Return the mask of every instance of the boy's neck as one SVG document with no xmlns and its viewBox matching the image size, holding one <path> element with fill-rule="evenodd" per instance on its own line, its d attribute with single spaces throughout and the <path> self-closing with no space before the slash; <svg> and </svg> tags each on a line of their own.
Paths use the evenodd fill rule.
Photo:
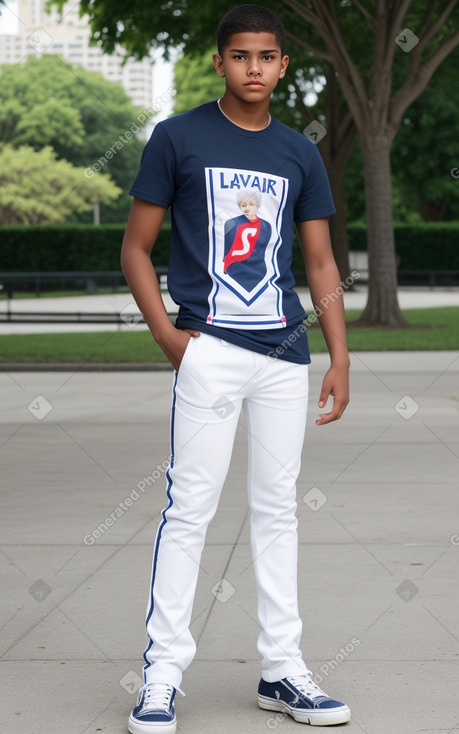
<svg viewBox="0 0 459 734">
<path fill-rule="evenodd" d="M 269 112 L 269 99 L 258 103 L 254 102 L 245 102 L 230 94 L 226 91 L 219 101 L 219 106 L 224 115 L 232 122 L 238 126 L 247 130 L 254 131 L 264 130 L 269 124 L 271 120 Z"/>
</svg>

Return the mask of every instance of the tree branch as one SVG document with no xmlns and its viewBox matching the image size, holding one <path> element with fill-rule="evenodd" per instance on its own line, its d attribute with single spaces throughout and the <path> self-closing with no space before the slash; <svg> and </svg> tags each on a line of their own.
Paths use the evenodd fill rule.
<svg viewBox="0 0 459 734">
<path fill-rule="evenodd" d="M 411 5 L 413 0 L 402 0 L 399 2 L 395 2 L 396 9 L 394 14 L 393 21 L 391 25 L 389 25 L 389 35 L 394 43 L 396 37 L 399 33 L 402 28 L 404 19 Z"/>
<path fill-rule="evenodd" d="M 424 36 L 430 26 L 431 19 L 435 10 L 436 0 L 429 0 L 427 4 L 426 10 L 424 16 L 424 18 L 419 29 L 417 33 L 420 38 Z"/>
<path fill-rule="evenodd" d="M 308 43 L 294 34 L 287 30 L 286 29 L 286 34 L 287 38 L 302 48 L 308 51 L 316 57 L 324 60 L 330 63 L 334 63 L 332 57 L 324 51 L 322 51 Z"/>
<path fill-rule="evenodd" d="M 451 0 L 447 6 L 440 14 L 433 24 L 426 25 L 430 20 L 435 2 L 432 0 L 427 8 L 423 25 L 429 28 L 423 36 L 420 34 L 420 41 L 410 53 L 410 66 L 408 75 L 403 86 L 400 91 L 404 89 L 408 83 L 412 88 L 416 88 L 420 78 L 423 78 L 423 69 L 431 64 L 433 58 L 436 58 L 436 54 L 421 67 L 420 63 L 422 54 L 428 44 L 443 27 L 455 6 L 457 5 L 458 0 Z M 431 77 L 441 60 L 428 76 L 427 82 Z M 449 39 L 446 43 L 453 39 L 454 35 Z M 426 87 L 426 82 L 421 91 Z"/>
<path fill-rule="evenodd" d="M 436 51 L 430 59 L 425 62 L 423 66 L 410 72 L 405 81 L 392 100 L 389 118 L 389 123 L 397 129 L 402 116 L 411 103 L 423 92 L 432 76 L 436 70 L 444 60 L 459 44 L 459 29 Z"/>
<path fill-rule="evenodd" d="M 457 0 L 452 0 L 446 7 L 433 24 L 429 26 L 429 30 L 426 30 L 423 36 L 420 36 L 419 44 L 417 44 L 419 48 L 418 51 L 419 55 L 423 51 L 430 41 L 436 34 L 444 24 L 448 18 L 454 8 L 457 4 Z"/>
<path fill-rule="evenodd" d="M 361 0 L 351 0 L 354 5 L 368 22 L 369 22 L 372 27 L 374 28 L 375 24 L 375 20 L 373 16 L 363 7 L 360 1 Z"/>
<path fill-rule="evenodd" d="M 305 7 L 303 3 L 298 2 L 298 0 L 283 0 L 284 4 L 294 10 L 295 12 L 306 20 L 317 29 L 320 23 L 318 17 L 310 10 Z"/>
<path fill-rule="evenodd" d="M 340 122 L 338 129 L 338 137 L 341 147 L 347 152 L 355 137 L 357 133 L 357 129 L 355 125 L 351 113 L 347 112 Z"/>
<path fill-rule="evenodd" d="M 387 29 L 387 34 L 385 48 L 385 53 L 387 61 L 391 66 L 397 47 L 395 43 L 396 38 L 402 29 L 404 20 L 413 0 L 403 0 L 395 3 L 396 9 L 392 24 L 388 22 Z"/>
<path fill-rule="evenodd" d="M 333 61 L 333 65 L 340 76 L 343 85 L 343 90 L 350 105 L 355 100 L 359 102 L 361 108 L 364 108 L 366 104 L 366 93 L 361 76 L 357 68 L 349 54 L 341 33 L 337 19 L 330 14 L 320 0 L 312 0 L 318 14 L 324 18 L 321 34 L 329 48 Z M 354 109 L 357 115 L 355 104 L 353 104 Z"/>
<path fill-rule="evenodd" d="M 352 111 L 356 124 L 362 125 L 362 111 L 365 107 L 366 97 L 364 86 L 359 73 L 348 53 L 340 33 L 337 21 L 332 22 L 330 29 L 324 21 L 322 13 L 314 13 L 296 0 L 283 0 L 284 3 L 313 25 L 329 49 L 329 55 L 321 52 L 319 57 L 331 64 L 340 76 L 344 95 Z M 294 38 L 304 48 L 315 54 L 316 49 L 300 39 Z M 312 0 L 317 11 L 324 10 L 316 0 Z"/>
</svg>

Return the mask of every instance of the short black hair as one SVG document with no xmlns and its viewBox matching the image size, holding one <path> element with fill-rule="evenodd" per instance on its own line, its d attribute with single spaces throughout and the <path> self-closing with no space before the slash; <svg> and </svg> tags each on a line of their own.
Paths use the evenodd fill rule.
<svg viewBox="0 0 459 734">
<path fill-rule="evenodd" d="M 285 52 L 286 42 L 286 37 L 284 25 L 278 16 L 271 10 L 263 6 L 251 4 L 247 4 L 234 7 L 223 16 L 218 26 L 217 33 L 217 42 L 218 52 L 221 56 L 223 50 L 229 43 L 231 35 L 238 33 L 250 32 L 257 33 L 267 32 L 274 35 L 281 49 L 282 56 Z"/>
</svg>

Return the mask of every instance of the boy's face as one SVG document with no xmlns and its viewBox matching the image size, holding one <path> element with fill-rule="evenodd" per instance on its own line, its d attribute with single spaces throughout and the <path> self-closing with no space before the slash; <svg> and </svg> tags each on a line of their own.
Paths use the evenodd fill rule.
<svg viewBox="0 0 459 734">
<path fill-rule="evenodd" d="M 262 102 L 269 98 L 279 79 L 284 77 L 289 61 L 288 56 L 282 56 L 280 47 L 274 34 L 265 32 L 259 33 L 248 32 L 234 34 L 230 37 L 228 45 L 224 48 L 221 55 L 214 53 L 213 60 L 217 73 L 226 80 L 226 90 L 244 102 Z"/>
</svg>

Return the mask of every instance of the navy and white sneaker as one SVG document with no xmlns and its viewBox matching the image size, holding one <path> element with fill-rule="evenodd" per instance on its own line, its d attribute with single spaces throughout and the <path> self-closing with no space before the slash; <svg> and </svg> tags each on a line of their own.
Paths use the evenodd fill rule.
<svg viewBox="0 0 459 734">
<path fill-rule="evenodd" d="M 298 722 L 318 726 L 325 726 L 345 723 L 350 720 L 350 710 L 348 706 L 327 696 L 312 679 L 310 672 L 309 674 L 288 677 L 273 683 L 268 683 L 261 678 L 258 689 L 258 700 L 260 708 L 267 710 L 277 711 L 289 714 Z"/>
<path fill-rule="evenodd" d="M 128 729 L 131 734 L 146 734 L 163 732 L 165 734 L 175 734 L 176 730 L 176 718 L 174 706 L 174 701 L 176 690 L 172 685 L 162 683 L 155 682 L 146 684 L 140 688 L 136 705 L 130 715 L 128 725 Z"/>
</svg>

